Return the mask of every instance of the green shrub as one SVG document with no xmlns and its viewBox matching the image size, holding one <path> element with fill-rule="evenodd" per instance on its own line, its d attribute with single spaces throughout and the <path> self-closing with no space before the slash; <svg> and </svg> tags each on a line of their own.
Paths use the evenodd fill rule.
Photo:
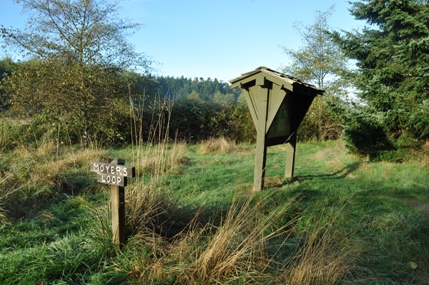
<svg viewBox="0 0 429 285">
<path fill-rule="evenodd" d="M 2 152 L 7 151 L 14 148 L 17 144 L 20 132 L 19 133 L 19 128 L 15 126 L 14 125 L 10 120 L 6 119 L 1 119 L 0 128 L 0 151 Z"/>
<path fill-rule="evenodd" d="M 249 110 L 248 109 L 247 104 L 243 103 L 239 103 L 232 108 L 232 112 L 230 114 L 227 132 L 223 133 L 225 137 L 233 141 L 240 142 L 248 143 L 252 143 L 256 141 L 256 130 Z"/>
<path fill-rule="evenodd" d="M 369 155 L 374 159 L 380 151 L 393 150 L 394 148 L 392 143 L 388 138 L 382 122 L 377 116 L 364 112 L 355 112 L 354 116 L 350 116 L 350 121 L 344 130 L 343 137 L 346 143 L 348 149 L 355 153 Z"/>
</svg>

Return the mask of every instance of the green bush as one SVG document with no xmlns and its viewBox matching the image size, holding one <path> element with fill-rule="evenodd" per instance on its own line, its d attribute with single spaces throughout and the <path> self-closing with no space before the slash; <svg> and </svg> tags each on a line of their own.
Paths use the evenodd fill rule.
<svg viewBox="0 0 429 285">
<path fill-rule="evenodd" d="M 172 110 L 170 125 L 170 130 L 173 135 L 177 135 L 179 139 L 194 141 L 200 141 L 208 138 L 215 133 L 216 125 L 213 125 L 212 118 L 215 118 L 217 113 L 222 109 L 219 105 L 205 102 L 198 100 L 191 100 L 181 100 L 175 103 Z"/>
<path fill-rule="evenodd" d="M 66 129 L 62 127 L 62 125 L 58 123 L 51 123 L 44 115 L 37 115 L 31 119 L 5 118 L 1 119 L 0 132 L 0 150 L 7 151 L 12 150 L 18 146 L 28 146 L 36 148 L 40 144 L 48 140 L 54 141 L 59 144 L 67 142 L 68 143 L 70 142 L 70 138 Z"/>
<path fill-rule="evenodd" d="M 0 151 L 4 152 L 14 148 L 16 145 L 20 133 L 18 128 L 14 126 L 12 122 L 10 120 L 6 119 L 0 119 L 1 120 L 0 127 Z"/>
<path fill-rule="evenodd" d="M 327 103 L 327 107 L 334 113 L 338 115 L 344 127 L 342 137 L 348 150 L 354 153 L 362 155 L 369 155 L 371 159 L 376 158 L 380 153 L 395 150 L 395 148 L 387 133 L 385 126 L 383 114 L 373 113 L 371 109 L 366 106 L 359 106 L 354 104 L 349 105 L 345 102 L 337 102 L 331 101 Z"/>
<path fill-rule="evenodd" d="M 252 143 L 256 141 L 256 130 L 254 125 L 253 120 L 246 104 L 244 103 L 239 103 L 235 106 L 231 107 L 231 111 L 228 124 L 228 128 L 224 135 L 227 138 L 233 141 L 238 142 Z"/>
<path fill-rule="evenodd" d="M 213 137 L 224 137 L 236 142 L 255 142 L 256 132 L 249 110 L 246 105 L 238 103 L 237 105 L 223 105 L 210 102 L 205 102 L 198 100 L 180 100 L 174 104 L 172 111 L 170 125 L 170 135 L 174 135 L 177 138 L 189 141 L 199 141 L 206 140 Z"/>
<path fill-rule="evenodd" d="M 346 143 L 348 149 L 355 153 L 369 155 L 373 158 L 377 156 L 381 151 L 392 150 L 394 149 L 393 145 L 387 136 L 387 135 L 382 122 L 377 116 L 364 112 L 355 112 L 354 116 L 350 116 L 350 121 L 344 129 L 343 137 Z"/>
<path fill-rule="evenodd" d="M 339 116 L 334 112 L 327 106 L 327 101 L 335 99 L 330 96 L 324 95 L 323 97 L 319 96 L 315 98 L 312 104 L 306 114 L 298 130 L 298 140 L 303 141 L 310 141 L 315 140 L 320 141 L 331 140 L 335 140 L 339 138 L 342 132 L 342 125 Z"/>
</svg>

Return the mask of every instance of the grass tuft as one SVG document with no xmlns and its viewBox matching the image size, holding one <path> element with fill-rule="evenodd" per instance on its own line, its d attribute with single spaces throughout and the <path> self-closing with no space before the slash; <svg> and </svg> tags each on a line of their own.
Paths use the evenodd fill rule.
<svg viewBox="0 0 429 285">
<path fill-rule="evenodd" d="M 349 273 L 350 267 L 353 262 L 351 256 L 348 241 L 337 232 L 333 226 L 335 222 L 336 217 L 331 214 L 315 213 L 310 216 L 315 218 L 306 228 L 307 233 L 305 233 L 296 251 L 290 259 L 285 264 L 283 273 L 279 277 L 283 284 L 295 285 L 326 284 L 337 284 L 341 281 L 343 277 Z M 325 222 L 326 219 L 330 220 L 330 225 Z"/>
<path fill-rule="evenodd" d="M 140 146 L 133 152 L 135 157 L 134 157 L 133 161 L 135 161 L 137 175 L 141 176 L 144 175 L 149 177 L 153 180 L 155 180 L 164 174 L 180 174 L 180 167 L 186 160 L 184 154 L 187 149 L 186 143 L 179 143 L 169 144 L 161 142 L 153 145 L 149 144 Z"/>
<path fill-rule="evenodd" d="M 275 231 L 270 231 L 271 223 L 280 219 L 288 208 L 288 204 L 265 214 L 260 214 L 262 208 L 266 208 L 267 199 L 258 199 L 253 196 L 247 199 L 235 199 L 219 223 L 213 223 L 206 220 L 202 212 L 197 210 L 192 219 L 188 221 L 186 229 L 177 234 L 175 238 L 166 243 L 165 239 L 160 240 L 158 234 L 156 239 L 151 241 L 148 235 L 138 235 L 139 240 L 149 247 L 151 254 L 156 257 L 149 263 L 143 254 L 134 264 L 140 264 L 130 271 L 139 280 L 139 284 L 147 284 L 154 281 L 161 282 L 167 282 L 167 280 L 175 280 L 175 284 L 206 284 L 228 282 L 248 282 L 258 280 L 270 280 L 269 270 L 273 257 L 268 256 L 267 244 L 272 239 L 281 235 L 287 237 L 290 233 L 290 225 L 295 221 L 289 221 Z M 174 220 L 180 222 L 182 217 L 175 215 Z M 163 250 L 158 249 L 161 244 Z M 212 221 L 218 220 L 215 217 Z"/>
<path fill-rule="evenodd" d="M 32 215 L 32 213 L 37 212 L 39 208 L 50 201 L 57 199 L 62 194 L 66 194 L 81 193 L 90 189 L 92 182 L 92 178 L 88 168 L 90 161 L 103 159 L 105 155 L 104 151 L 87 149 L 83 150 L 68 149 L 59 158 L 55 149 L 55 144 L 48 140 L 38 145 L 35 149 L 22 146 L 16 148 L 2 158 L 7 166 L 2 170 L 2 174 L 0 178 L 0 204 L 2 208 L 0 212 L 15 218 Z"/>
<path fill-rule="evenodd" d="M 234 142 L 230 141 L 223 137 L 219 137 L 221 138 L 212 138 L 208 140 L 202 142 L 200 146 L 200 151 L 203 153 L 210 153 L 214 152 L 225 153 L 229 153 L 234 152 L 237 148 Z"/>
<path fill-rule="evenodd" d="M 266 234 L 271 222 L 276 219 L 279 212 L 274 212 L 266 216 L 258 216 L 259 208 L 263 207 L 264 201 L 259 201 L 252 205 L 252 198 L 244 202 L 233 202 L 228 211 L 224 220 L 214 233 L 208 240 L 205 247 L 198 254 L 197 258 L 193 258 L 188 272 L 185 273 L 189 284 L 197 284 L 214 282 L 216 280 L 232 280 L 239 277 L 247 279 L 251 277 L 255 278 L 269 266 L 269 260 L 266 249 L 266 244 L 271 237 L 277 235 L 282 231 Z"/>
</svg>

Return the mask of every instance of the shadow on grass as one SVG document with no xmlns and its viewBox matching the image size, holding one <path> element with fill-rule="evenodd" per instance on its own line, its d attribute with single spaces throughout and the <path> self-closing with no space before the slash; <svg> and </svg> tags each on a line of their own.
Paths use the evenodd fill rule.
<svg viewBox="0 0 429 285">
<path fill-rule="evenodd" d="M 94 193 L 97 191 L 95 180 L 86 172 L 80 171 L 76 172 L 64 173 L 63 175 L 55 177 L 49 185 L 44 185 L 42 186 L 29 184 L 27 185 L 15 185 L 16 190 L 11 189 L 10 194 L 4 196 L 2 202 L 2 209 L 4 212 L 6 219 L 10 221 L 18 221 L 24 219 L 30 219 L 36 216 L 42 211 L 56 204 L 62 203 L 65 200 L 70 196 L 78 196 L 83 194 Z"/>
<path fill-rule="evenodd" d="M 203 228 L 207 225 L 217 226 L 221 223 L 222 217 L 226 215 L 228 207 L 226 203 L 210 206 L 200 206 L 192 204 L 188 205 L 182 205 L 168 194 L 161 191 L 154 194 L 149 194 L 144 196 L 145 188 L 135 192 L 131 189 L 126 195 L 128 195 L 126 199 L 130 203 L 126 207 L 126 234 L 127 238 L 137 235 L 153 235 L 159 237 L 165 242 L 173 242 L 189 232 L 199 228 Z M 136 201 L 131 201 L 132 196 Z M 141 202 L 135 202 L 140 199 Z M 136 195 L 143 195 L 139 197 Z"/>
<path fill-rule="evenodd" d="M 358 169 L 362 164 L 362 162 L 356 162 L 351 164 L 350 164 L 339 170 L 332 173 L 318 174 L 310 175 L 306 175 L 300 176 L 296 178 L 296 181 L 302 180 L 315 179 L 313 178 L 330 179 L 342 179 L 347 177 Z"/>
<path fill-rule="evenodd" d="M 305 175 L 294 176 L 293 178 L 265 177 L 265 189 L 281 189 L 286 186 L 293 186 L 305 182 L 309 182 L 320 179 L 325 180 L 341 180 L 346 178 L 358 169 L 362 164 L 361 162 L 357 162 L 346 166 L 339 170 L 332 173 L 324 173 Z"/>
<path fill-rule="evenodd" d="M 297 197 L 299 209 L 316 209 L 321 205 L 327 209 L 341 209 L 341 217 L 337 222 L 337 226 L 344 235 L 351 238 L 356 245 L 353 249 L 359 256 L 356 263 L 356 272 L 381 284 L 427 284 L 429 268 L 427 258 L 429 251 L 429 188 L 421 184 L 413 186 L 409 181 L 405 183 L 392 187 L 392 181 L 381 178 L 370 181 L 363 179 L 349 177 L 360 165 L 354 164 L 333 173 L 326 174 L 297 177 L 281 190 Z"/>
<path fill-rule="evenodd" d="M 126 230 L 127 239 L 135 235 L 142 233 L 149 233 L 157 235 L 167 242 L 173 242 L 190 231 L 195 230 L 195 228 L 202 228 L 208 224 L 219 225 L 223 214 L 214 212 L 214 209 L 206 208 L 180 207 L 177 205 L 170 204 L 170 205 L 159 206 L 159 208 L 151 212 L 150 215 L 144 214 L 146 218 L 137 222 L 127 221 Z"/>
</svg>

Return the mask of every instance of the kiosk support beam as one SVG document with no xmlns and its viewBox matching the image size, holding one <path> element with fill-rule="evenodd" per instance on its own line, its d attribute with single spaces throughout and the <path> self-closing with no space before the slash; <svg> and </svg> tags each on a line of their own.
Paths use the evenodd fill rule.
<svg viewBox="0 0 429 285">
<path fill-rule="evenodd" d="M 286 147 L 287 155 L 286 162 L 286 166 L 285 177 L 288 178 L 293 178 L 294 172 L 295 157 L 296 147 L 296 132 L 292 134 L 292 135 L 287 143 Z"/>
</svg>

